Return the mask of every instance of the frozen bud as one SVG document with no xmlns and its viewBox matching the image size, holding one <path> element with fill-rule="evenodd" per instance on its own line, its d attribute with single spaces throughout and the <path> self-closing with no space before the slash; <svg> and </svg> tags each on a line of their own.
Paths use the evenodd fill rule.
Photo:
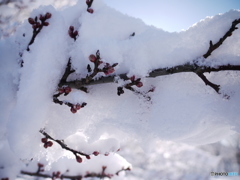
<svg viewBox="0 0 240 180">
<path fill-rule="evenodd" d="M 45 20 L 45 16 L 44 18 L 41 14 L 39 18 L 42 22 L 43 21 Z"/>
<path fill-rule="evenodd" d="M 47 138 L 43 138 L 41 139 L 42 143 L 46 143 L 47 142 Z"/>
<path fill-rule="evenodd" d="M 141 86 L 142 88 L 143 84 L 142 82 L 138 82 L 137 81 L 136 86 L 140 88 Z"/>
<path fill-rule="evenodd" d="M 91 159 L 89 155 L 86 155 L 86 159 Z"/>
<path fill-rule="evenodd" d="M 49 24 L 49 22 L 43 22 L 44 27 L 45 26 L 48 26 Z"/>
<path fill-rule="evenodd" d="M 118 153 L 120 151 L 120 147 L 117 151 Z"/>
<path fill-rule="evenodd" d="M 89 57 L 89 59 L 91 62 L 95 62 L 97 59 L 95 55 L 91 54 Z"/>
<path fill-rule="evenodd" d="M 51 147 L 53 144 L 53 142 L 51 141 L 49 141 L 46 143 L 48 147 Z"/>
<path fill-rule="evenodd" d="M 103 154 L 106 156 L 107 156 L 110 154 L 108 153 Z"/>
<path fill-rule="evenodd" d="M 76 160 L 79 164 L 80 163 L 82 162 L 82 158 L 80 156 L 76 156 Z"/>
<path fill-rule="evenodd" d="M 78 102 L 75 106 L 76 109 L 79 110 L 81 109 L 81 106 Z"/>
<path fill-rule="evenodd" d="M 28 22 L 33 25 L 34 23 L 35 25 L 35 22 L 33 18 L 28 18 Z"/>
<path fill-rule="evenodd" d="M 92 14 L 94 11 L 92 8 L 88 8 L 87 11 Z"/>
<path fill-rule="evenodd" d="M 76 113 L 77 111 L 78 110 L 73 107 L 72 106 L 70 110 L 72 113 Z"/>
<path fill-rule="evenodd" d="M 71 87 L 68 87 L 68 86 L 64 88 L 65 92 L 66 93 L 70 93 L 71 91 Z"/>
<path fill-rule="evenodd" d="M 98 151 L 94 151 L 93 154 L 93 155 L 98 156 L 99 154 L 99 152 Z"/>
<path fill-rule="evenodd" d="M 48 13 L 45 14 L 45 18 L 48 19 L 50 19 L 52 15 L 52 14 L 48 12 Z"/>
</svg>

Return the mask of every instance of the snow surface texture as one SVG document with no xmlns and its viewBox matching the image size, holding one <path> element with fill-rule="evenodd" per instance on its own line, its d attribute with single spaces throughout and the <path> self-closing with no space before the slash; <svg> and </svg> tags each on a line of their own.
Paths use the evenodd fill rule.
<svg viewBox="0 0 240 180">
<path fill-rule="evenodd" d="M 31 12 L 31 18 L 50 11 L 52 18 L 48 21 L 50 25 L 42 29 L 30 47 L 30 51 L 25 51 L 32 34 L 32 27 L 26 20 L 13 36 L 0 40 L 0 52 L 1 56 L 0 67 L 1 80 L 0 93 L 1 98 L 0 111 L 1 116 L 0 137 L 1 165 L 4 165 L 5 169 L 0 169 L 2 177 L 10 176 L 9 172 L 14 177 L 21 167 L 16 159 L 20 158 L 24 162 L 31 159 L 40 160 L 47 158 L 49 168 L 56 163 L 68 158 L 72 159 L 76 158 L 54 144 L 52 148 L 44 149 L 41 141 L 42 135 L 38 132 L 42 128 L 56 139 L 64 139 L 69 146 L 83 152 L 91 153 L 98 150 L 101 154 L 117 151 L 121 145 L 133 138 L 139 142 L 144 150 L 148 151 L 152 144 L 158 139 L 197 145 L 215 142 L 239 131 L 240 123 L 240 85 L 239 72 L 220 72 L 207 75 L 210 80 L 222 86 L 222 92 L 230 95 L 230 99 L 224 98 L 209 87 L 205 85 L 203 81 L 193 73 L 184 73 L 151 79 L 144 78 L 151 71 L 155 69 L 175 66 L 190 62 L 202 56 L 208 49 L 210 39 L 215 43 L 229 29 L 232 21 L 240 17 L 240 11 L 237 10 L 213 17 L 209 17 L 185 31 L 178 33 L 170 33 L 154 27 L 145 25 L 141 20 L 124 15 L 106 6 L 101 0 L 93 3 L 94 14 L 87 13 L 85 1 L 80 1 L 74 6 L 59 11 L 50 6 L 43 6 Z M 72 66 L 76 71 L 79 79 L 87 76 L 86 66 L 90 63 L 88 59 L 90 54 L 95 54 L 98 49 L 100 51 L 102 60 L 109 63 L 119 63 L 114 74 L 126 73 L 130 76 L 134 75 L 142 78 L 144 86 L 140 90 L 146 91 L 153 85 L 156 89 L 151 95 L 152 99 L 149 103 L 144 98 L 126 90 L 122 96 L 117 96 L 117 83 L 91 86 L 88 94 L 81 91 L 75 90 L 64 98 L 73 103 L 87 102 L 87 106 L 79 110 L 76 114 L 72 114 L 67 106 L 61 106 L 52 102 L 52 95 L 56 92 L 58 83 L 65 69 L 69 56 L 72 60 Z M 204 63 L 213 66 L 231 64 L 240 64 L 240 31 L 236 30 Z M 108 157 L 100 156 L 99 161 L 105 163 L 118 158 L 116 165 L 111 167 L 113 172 L 131 165 L 114 154 Z M 79 36 L 75 42 L 68 35 L 68 26 L 73 26 L 78 30 Z M 18 62 L 20 58 L 19 53 L 23 55 L 24 67 L 20 68 Z M 85 167 L 91 167 L 92 162 L 84 161 Z M 6 167 L 16 167 L 15 171 Z M 135 37 L 129 36 L 135 31 Z M 96 168 L 101 172 L 101 166 Z"/>
</svg>

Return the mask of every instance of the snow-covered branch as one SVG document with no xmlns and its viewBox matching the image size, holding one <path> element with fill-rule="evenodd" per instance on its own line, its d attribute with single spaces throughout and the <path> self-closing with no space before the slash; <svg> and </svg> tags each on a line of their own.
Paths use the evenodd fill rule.
<svg viewBox="0 0 240 180">
<path fill-rule="evenodd" d="M 230 64 L 213 67 L 210 67 L 206 65 L 202 64 L 199 63 L 198 60 L 193 60 L 193 62 L 191 62 L 181 65 L 175 66 L 171 68 L 162 68 L 156 69 L 150 72 L 147 78 L 154 78 L 158 76 L 162 76 L 169 75 L 177 73 L 190 72 L 196 73 L 204 82 L 207 85 L 211 87 L 218 93 L 219 93 L 220 89 L 220 85 L 215 85 L 217 84 L 212 83 L 207 79 L 203 73 L 209 72 L 228 71 L 240 71 L 240 65 L 230 65 Z M 125 74 L 114 75 L 102 77 L 95 80 L 93 80 L 93 78 L 96 73 L 90 78 L 85 78 L 78 80 L 70 81 L 66 81 L 66 77 L 65 79 L 64 77 L 65 81 L 60 81 L 59 86 L 68 86 L 72 88 L 78 89 L 82 89 L 85 86 L 94 85 L 98 84 L 111 83 L 116 81 L 116 76 L 123 80 L 129 80 L 130 78 Z M 240 23 L 240 19 L 237 19 L 232 22 L 232 26 L 230 28 L 216 44 L 213 44 L 211 40 L 210 42 L 210 46 L 207 52 L 203 56 L 205 59 L 209 57 L 213 51 L 220 47 L 223 42 L 229 37 L 232 36 L 233 31 L 234 31 L 239 28 L 235 27 Z M 135 91 L 129 86 L 125 87 L 130 90 Z M 65 74 L 69 71 L 67 68 Z M 119 95 L 119 93 L 121 89 L 117 91 Z M 201 59 L 201 61 L 205 61 L 203 60 Z M 68 66 L 69 68 L 69 63 Z"/>
<path fill-rule="evenodd" d="M 87 171 L 85 175 L 67 175 L 64 173 L 59 172 L 61 171 L 56 171 L 51 174 L 43 173 L 44 171 L 44 165 L 40 163 L 38 163 L 38 169 L 36 172 L 32 172 L 24 171 L 22 169 L 21 173 L 22 175 L 26 175 L 35 177 L 50 178 L 54 179 L 56 178 L 65 179 L 76 180 L 80 180 L 83 178 L 101 178 L 99 179 L 107 178 L 111 179 L 112 177 L 116 175 L 118 176 L 120 172 L 125 171 L 130 171 L 131 169 L 130 167 L 124 168 L 121 169 L 114 174 L 110 174 L 105 172 L 107 168 L 107 166 L 102 166 L 102 170 L 101 173 L 88 172 Z"/>
</svg>

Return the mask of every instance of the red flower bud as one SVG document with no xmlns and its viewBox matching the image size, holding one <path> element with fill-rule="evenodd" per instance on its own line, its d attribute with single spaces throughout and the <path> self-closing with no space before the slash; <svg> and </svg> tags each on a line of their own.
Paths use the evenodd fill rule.
<svg viewBox="0 0 240 180">
<path fill-rule="evenodd" d="M 93 154 L 93 155 L 98 156 L 99 154 L 99 152 L 98 151 L 94 151 Z"/>
<path fill-rule="evenodd" d="M 78 31 L 76 31 L 72 34 L 76 37 L 78 35 Z"/>
<path fill-rule="evenodd" d="M 44 165 L 40 163 L 38 163 L 38 167 L 41 167 L 39 168 L 44 167 Z"/>
<path fill-rule="evenodd" d="M 74 31 L 74 27 L 72 26 L 70 26 L 69 29 L 70 31 Z"/>
<path fill-rule="evenodd" d="M 97 59 L 95 55 L 91 54 L 89 57 L 89 60 L 94 63 Z"/>
<path fill-rule="evenodd" d="M 88 159 L 91 159 L 89 155 L 86 155 L 87 160 Z"/>
<path fill-rule="evenodd" d="M 111 66 L 109 67 L 108 68 L 106 71 L 104 71 L 105 76 L 106 75 L 108 75 L 114 72 L 116 70 Z"/>
<path fill-rule="evenodd" d="M 65 89 L 64 88 L 60 88 L 58 89 L 59 93 L 63 94 L 61 93 L 65 93 Z"/>
<path fill-rule="evenodd" d="M 134 75 L 129 79 L 133 82 L 135 79 L 135 75 Z"/>
<path fill-rule="evenodd" d="M 87 11 L 92 14 L 94 11 L 92 8 L 88 8 Z"/>
<path fill-rule="evenodd" d="M 81 106 L 78 102 L 75 106 L 76 111 L 77 110 L 80 110 L 81 108 Z"/>
<path fill-rule="evenodd" d="M 77 111 L 78 110 L 73 107 L 72 106 L 70 110 L 72 113 L 76 113 Z"/>
<path fill-rule="evenodd" d="M 68 87 L 68 86 L 64 88 L 65 92 L 66 93 L 70 93 L 71 91 L 71 87 Z"/>
<path fill-rule="evenodd" d="M 142 82 L 138 82 L 137 81 L 136 86 L 140 88 L 141 86 L 142 88 L 143 84 Z"/>
<path fill-rule="evenodd" d="M 42 21 L 46 20 L 45 19 L 45 16 L 44 18 L 41 14 L 39 19 Z"/>
<path fill-rule="evenodd" d="M 46 143 L 48 147 L 51 147 L 53 144 L 53 142 L 51 141 L 49 141 Z"/>
<path fill-rule="evenodd" d="M 28 18 L 28 22 L 33 25 L 34 23 L 35 25 L 35 22 L 33 18 Z"/>
<path fill-rule="evenodd" d="M 33 27 L 31 28 L 36 29 L 37 27 L 37 25 L 35 24 L 31 26 Z"/>
<path fill-rule="evenodd" d="M 44 145 L 44 148 L 48 148 L 48 144 L 46 142 Z"/>
<path fill-rule="evenodd" d="M 41 139 L 42 143 L 46 143 L 47 142 L 47 138 L 43 138 Z"/>
<path fill-rule="evenodd" d="M 76 156 L 76 160 L 79 164 L 80 163 L 82 162 L 82 158 L 80 156 Z"/>
<path fill-rule="evenodd" d="M 45 14 L 45 18 L 48 19 L 50 19 L 52 15 L 52 14 L 48 12 L 48 13 Z"/>
<path fill-rule="evenodd" d="M 44 27 L 45 26 L 48 26 L 49 24 L 49 22 L 43 22 Z"/>
</svg>

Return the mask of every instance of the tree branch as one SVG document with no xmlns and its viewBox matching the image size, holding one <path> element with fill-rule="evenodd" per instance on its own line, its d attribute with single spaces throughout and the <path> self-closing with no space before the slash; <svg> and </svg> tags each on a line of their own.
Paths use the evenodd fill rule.
<svg viewBox="0 0 240 180">
<path fill-rule="evenodd" d="M 107 178 L 111 179 L 114 175 L 114 174 L 107 174 L 105 171 L 107 167 L 106 166 L 102 166 L 102 172 L 100 173 L 88 173 L 88 172 L 84 175 L 77 175 L 73 176 L 61 174 L 61 172 L 59 171 L 55 172 L 54 171 L 52 175 L 46 174 L 44 174 L 39 171 L 35 172 L 21 171 L 21 174 L 30 176 L 46 178 L 50 178 L 55 179 L 55 178 L 66 179 L 77 180 L 81 180 L 83 178 L 98 178 L 102 179 L 103 178 Z M 132 169 L 129 167 L 125 168 L 123 168 L 115 173 L 115 175 L 117 175 L 118 176 L 120 172 L 125 171 L 129 171 Z M 45 170 L 43 169 L 42 169 L 43 171 Z M 41 169 L 43 166 L 42 164 L 42 166 Z"/>
<path fill-rule="evenodd" d="M 214 44 L 213 44 L 211 40 L 210 42 L 209 48 L 208 51 L 202 56 L 205 58 L 209 57 L 213 51 L 219 47 L 226 39 L 232 35 L 233 31 L 235 31 L 235 30 L 239 28 L 237 27 L 236 26 L 240 23 L 240 19 L 237 19 L 232 22 L 232 26 L 230 28 L 225 34 L 222 38 L 220 38 L 218 42 Z"/>
</svg>

